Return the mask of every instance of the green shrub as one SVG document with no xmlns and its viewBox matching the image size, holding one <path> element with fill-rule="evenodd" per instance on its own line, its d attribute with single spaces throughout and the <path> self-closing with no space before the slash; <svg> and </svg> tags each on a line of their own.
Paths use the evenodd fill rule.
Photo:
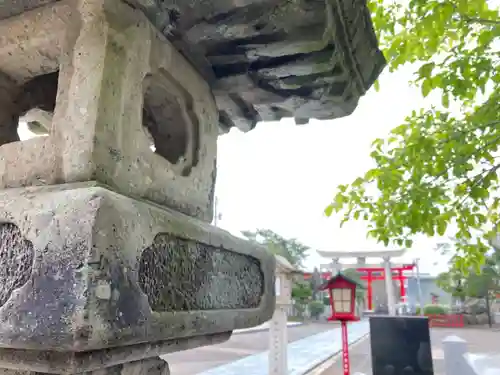
<svg viewBox="0 0 500 375">
<path fill-rule="evenodd" d="M 311 301 L 308 306 L 309 306 L 309 311 L 312 317 L 316 319 L 319 319 L 319 317 L 325 310 L 325 306 L 323 302 L 319 301 Z"/>
<path fill-rule="evenodd" d="M 323 296 L 323 304 L 326 306 L 330 306 L 330 300 L 329 296 L 325 296 L 324 298 Z"/>
<path fill-rule="evenodd" d="M 312 295 L 312 291 L 311 286 L 303 282 L 298 282 L 293 285 L 291 294 L 293 299 L 302 303 L 310 299 Z"/>
<path fill-rule="evenodd" d="M 443 315 L 448 313 L 448 309 L 444 306 L 435 304 L 424 305 L 424 315 Z M 417 307 L 416 315 L 420 315 L 420 307 Z"/>
</svg>

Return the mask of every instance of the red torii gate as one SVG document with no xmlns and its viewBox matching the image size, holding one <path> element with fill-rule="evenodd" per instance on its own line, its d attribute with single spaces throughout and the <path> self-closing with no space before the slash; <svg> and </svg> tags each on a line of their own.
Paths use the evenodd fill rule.
<svg viewBox="0 0 500 375">
<path fill-rule="evenodd" d="M 384 280 L 384 268 L 382 267 L 371 268 L 365 267 L 361 267 L 356 269 L 356 271 L 361 272 L 365 272 L 368 274 L 360 276 L 361 280 L 367 281 L 367 290 L 368 310 L 373 310 L 372 281 L 380 280 Z M 415 266 L 414 264 L 409 264 L 398 267 L 391 267 L 391 271 L 397 273 L 392 275 L 392 280 L 398 280 L 400 287 L 400 292 L 401 300 L 404 300 L 406 297 L 406 293 L 405 282 L 407 278 L 403 272 L 413 270 Z M 372 275 L 375 273 L 381 273 L 381 275 Z"/>
<path fill-rule="evenodd" d="M 383 267 L 358 267 L 355 271 L 362 273 L 366 273 L 366 275 L 362 275 L 360 279 L 367 282 L 367 296 L 368 310 L 373 310 L 373 294 L 372 281 L 384 280 L 385 276 Z M 400 295 L 402 300 L 404 300 L 406 296 L 405 282 L 407 278 L 403 272 L 406 271 L 412 271 L 416 264 L 408 264 L 397 267 L 391 267 L 392 274 L 392 280 L 398 280 L 400 287 Z M 332 276 L 332 272 L 322 272 L 320 277 L 324 280 L 329 280 Z M 312 273 L 304 273 L 303 275 L 305 280 L 312 278 Z M 380 275 L 372 275 L 375 273 L 380 273 Z"/>
</svg>

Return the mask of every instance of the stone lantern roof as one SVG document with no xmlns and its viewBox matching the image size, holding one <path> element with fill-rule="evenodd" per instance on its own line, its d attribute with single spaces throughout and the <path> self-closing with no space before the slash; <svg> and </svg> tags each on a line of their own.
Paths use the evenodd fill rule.
<svg viewBox="0 0 500 375">
<path fill-rule="evenodd" d="M 184 52 L 212 84 L 220 114 L 222 130 L 226 130 L 233 126 L 245 131 L 253 128 L 258 121 L 274 121 L 286 117 L 294 117 L 298 124 L 307 123 L 311 118 L 327 120 L 350 115 L 356 107 L 359 99 L 370 87 L 380 74 L 386 62 L 378 46 L 365 0 L 254 0 L 232 1 L 223 0 L 201 1 L 170 1 L 163 2 L 173 18 L 169 31 L 171 41 Z"/>
<path fill-rule="evenodd" d="M 301 274 L 301 271 L 299 270 L 295 267 L 284 257 L 280 255 L 275 255 L 276 263 L 276 269 L 281 272 L 291 274 Z"/>
</svg>

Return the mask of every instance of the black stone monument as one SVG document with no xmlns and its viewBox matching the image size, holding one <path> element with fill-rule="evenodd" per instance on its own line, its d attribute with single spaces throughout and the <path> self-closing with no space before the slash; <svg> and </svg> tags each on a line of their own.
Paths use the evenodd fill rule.
<svg viewBox="0 0 500 375">
<path fill-rule="evenodd" d="M 373 375 L 434 375 L 432 358 L 429 325 L 427 317 L 378 316 L 370 317 L 370 331 L 371 345 L 372 365 Z"/>
</svg>

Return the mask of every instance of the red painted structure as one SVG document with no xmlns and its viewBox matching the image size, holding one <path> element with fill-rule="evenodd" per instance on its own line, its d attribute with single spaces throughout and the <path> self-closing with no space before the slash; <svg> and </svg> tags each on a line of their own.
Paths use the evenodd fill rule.
<svg viewBox="0 0 500 375">
<path fill-rule="evenodd" d="M 362 287 L 359 283 L 340 273 L 339 274 L 328 279 L 320 288 L 320 290 L 328 290 L 330 298 L 330 302 L 332 310 L 332 316 L 327 320 L 332 321 L 341 321 L 342 333 L 342 351 L 343 373 L 345 375 L 350 375 L 349 347 L 348 342 L 348 334 L 347 323 L 350 321 L 356 321 L 360 319 L 355 314 L 355 293 L 357 287 Z"/>
<path fill-rule="evenodd" d="M 342 354 L 343 362 L 343 369 L 344 375 L 350 375 L 350 365 L 349 354 L 348 335 L 347 322 L 342 320 L 341 324 L 342 332 L 342 348 L 343 356 Z"/>
<path fill-rule="evenodd" d="M 432 299 L 431 303 L 434 304 L 438 304 L 439 297 L 437 295 L 433 294 L 432 295 L 431 297 Z"/>
<path fill-rule="evenodd" d="M 360 267 L 355 270 L 365 275 L 361 275 L 360 279 L 367 282 L 367 305 L 368 310 L 373 310 L 373 294 L 372 281 L 385 280 L 384 267 L 375 267 L 371 268 L 367 267 Z M 413 264 L 408 264 L 401 267 L 391 267 L 392 274 L 392 280 L 399 280 L 401 301 L 405 301 L 406 297 L 406 293 L 405 282 L 408 277 L 404 275 L 404 271 L 410 271 L 414 269 L 415 265 Z M 327 280 L 332 277 L 332 272 L 324 272 L 320 274 L 323 280 Z M 312 273 L 304 273 L 304 279 L 306 280 L 312 277 Z"/>
<path fill-rule="evenodd" d="M 367 281 L 367 290 L 368 310 L 373 310 L 372 281 L 381 280 L 385 279 L 384 271 L 384 267 L 374 268 L 367 268 L 361 267 L 356 269 L 358 272 L 362 272 L 367 274 L 361 276 L 361 280 Z M 405 282 L 407 278 L 403 272 L 413 270 L 415 264 L 410 264 L 408 265 L 404 265 L 401 267 L 392 267 L 391 270 L 393 274 L 392 276 L 392 280 L 398 280 L 399 282 L 401 299 L 403 302 L 406 298 L 406 293 Z M 374 273 L 380 273 L 380 275 L 374 275 Z"/>
<path fill-rule="evenodd" d="M 463 315 L 451 315 L 445 314 L 447 315 L 426 315 L 428 318 L 430 327 L 437 327 L 456 328 L 460 328 L 464 327 L 464 320 Z"/>
</svg>

